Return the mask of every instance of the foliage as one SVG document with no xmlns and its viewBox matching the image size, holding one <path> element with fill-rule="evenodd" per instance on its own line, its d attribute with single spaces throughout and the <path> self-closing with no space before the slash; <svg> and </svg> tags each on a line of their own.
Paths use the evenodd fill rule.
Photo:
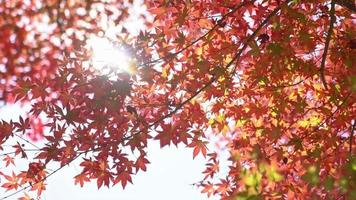
<svg viewBox="0 0 356 200">
<path fill-rule="evenodd" d="M 98 187 L 121 184 L 124 188 L 138 171 L 146 171 L 148 163 L 146 149 L 149 140 L 158 140 L 161 146 L 183 144 L 192 149 L 194 157 L 200 154 L 208 158 L 205 179 L 196 184 L 208 195 L 218 195 L 223 199 L 323 199 L 356 198 L 356 160 L 354 153 L 356 118 L 355 93 L 356 89 L 355 44 L 356 33 L 354 28 L 355 6 L 347 1 L 306 1 L 290 0 L 256 1 L 252 0 L 218 1 L 143 1 L 153 20 L 144 16 L 146 29 L 133 36 L 123 26 L 128 15 L 129 2 L 115 1 L 75 1 L 48 0 L 44 2 L 35 0 L 31 1 L 6 1 L 0 4 L 0 48 L 0 96 L 4 103 L 20 102 L 31 105 L 31 110 L 26 117 L 21 117 L 16 121 L 0 121 L 0 146 L 13 138 L 18 140 L 12 151 L 2 154 L 4 164 L 15 169 L 11 174 L 0 173 L 6 182 L 1 186 L 16 193 L 29 189 L 41 195 L 47 178 L 75 160 L 80 160 L 81 173 L 74 177 L 75 183 L 82 186 L 85 182 L 96 180 Z M 92 53 L 83 46 L 91 34 L 102 34 L 103 20 L 122 28 L 115 42 L 126 48 L 134 58 L 129 72 L 111 70 L 108 75 L 101 74 L 89 62 Z M 230 154 L 230 167 L 226 177 L 219 177 L 219 153 L 208 149 L 208 133 L 220 138 Z M 30 156 L 27 170 L 16 172 L 15 161 Z M 32 141 L 43 137 L 44 146 L 37 147 Z M 49 163 L 58 163 L 58 169 L 48 170 Z M 24 143 L 32 145 L 36 149 L 25 149 Z M 31 136 L 32 140 L 25 139 L 24 134 Z M 6 199 L 12 197 L 14 193 L 1 198 Z M 31 199 L 26 193 L 22 199 Z"/>
</svg>

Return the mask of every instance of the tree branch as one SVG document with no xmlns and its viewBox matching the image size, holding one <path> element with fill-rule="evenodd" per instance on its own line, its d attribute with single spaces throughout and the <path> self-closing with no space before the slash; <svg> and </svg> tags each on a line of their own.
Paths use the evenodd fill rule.
<svg viewBox="0 0 356 200">
<path fill-rule="evenodd" d="M 284 84 L 272 86 L 267 87 L 267 90 L 272 91 L 279 90 L 277 89 L 282 89 L 290 87 L 293 87 L 298 85 L 302 83 L 307 80 L 307 79 L 311 77 L 312 76 L 308 76 L 306 77 L 303 79 L 302 79 L 299 81 L 292 83 L 288 84 Z"/>
<path fill-rule="evenodd" d="M 336 4 L 337 4 L 343 7 L 348 9 L 353 12 L 356 12 L 356 5 L 354 1 L 352 0 L 335 0 Z"/>
<path fill-rule="evenodd" d="M 18 151 L 12 151 L 14 152 L 9 152 L 0 154 L 0 157 L 9 155 L 14 154 L 18 153 L 16 152 Z M 39 149 L 21 149 L 26 152 L 31 152 L 29 151 L 33 152 L 37 152 L 42 150 Z"/>
<path fill-rule="evenodd" d="M 328 89 L 327 83 L 326 83 L 324 71 L 325 71 L 325 64 L 327 56 L 330 43 L 334 27 L 334 24 L 336 20 L 335 13 L 335 0 L 332 0 L 331 2 L 330 15 L 330 23 L 329 28 L 326 39 L 325 44 L 324 50 L 320 67 L 320 77 L 323 84 L 326 90 Z"/>
<path fill-rule="evenodd" d="M 356 121 L 354 118 L 354 121 L 350 131 L 350 143 L 349 150 L 350 156 L 352 156 L 352 152 L 353 138 L 354 132 L 356 128 Z"/>
<path fill-rule="evenodd" d="M 39 147 L 33 143 L 28 140 L 17 134 L 13 134 L 16 136 L 27 143 L 31 145 L 39 150 L 41 148 Z"/>
</svg>

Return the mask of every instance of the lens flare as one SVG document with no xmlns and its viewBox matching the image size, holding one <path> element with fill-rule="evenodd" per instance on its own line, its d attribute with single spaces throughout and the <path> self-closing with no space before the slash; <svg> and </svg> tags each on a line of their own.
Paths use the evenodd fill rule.
<svg viewBox="0 0 356 200">
<path fill-rule="evenodd" d="M 96 36 L 92 36 L 87 42 L 88 45 L 92 53 L 91 61 L 94 68 L 99 71 L 103 74 L 108 74 L 114 72 L 121 72 L 134 73 L 136 66 L 136 60 L 129 55 L 122 46 L 118 46 L 108 39 L 106 38 Z"/>
</svg>

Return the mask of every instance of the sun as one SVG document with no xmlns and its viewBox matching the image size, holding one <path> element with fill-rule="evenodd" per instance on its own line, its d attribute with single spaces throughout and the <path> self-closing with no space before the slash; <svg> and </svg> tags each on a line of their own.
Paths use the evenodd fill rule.
<svg viewBox="0 0 356 200">
<path fill-rule="evenodd" d="M 107 74 L 123 72 L 131 73 L 135 73 L 136 65 L 136 59 L 131 56 L 125 49 L 124 47 L 116 44 L 107 38 L 95 36 L 91 36 L 87 42 L 88 47 L 92 53 L 91 60 L 92 66 L 102 74 Z"/>
<path fill-rule="evenodd" d="M 138 36 L 140 32 L 146 28 L 145 21 L 152 21 L 153 19 L 151 15 L 147 11 L 147 9 L 141 1 L 134 1 L 132 5 L 129 8 L 130 16 L 122 22 L 118 24 L 116 22 L 110 21 L 108 16 L 102 15 L 100 19 L 100 22 L 102 30 L 97 35 L 91 34 L 86 41 L 86 49 L 90 51 L 91 53 L 90 63 L 98 73 L 102 75 L 113 76 L 117 73 L 126 73 L 133 74 L 137 73 L 137 58 L 124 48 L 126 47 L 116 42 L 118 37 L 116 37 L 122 35 L 124 28 L 128 34 L 133 37 Z"/>
</svg>

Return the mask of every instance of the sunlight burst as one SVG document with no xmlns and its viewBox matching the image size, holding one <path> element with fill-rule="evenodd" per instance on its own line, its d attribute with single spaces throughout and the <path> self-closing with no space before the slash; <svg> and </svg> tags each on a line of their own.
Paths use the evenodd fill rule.
<svg viewBox="0 0 356 200">
<path fill-rule="evenodd" d="M 135 59 L 130 56 L 125 50 L 124 47 L 115 44 L 107 38 L 100 37 L 96 36 L 92 36 L 88 41 L 89 47 L 92 53 L 91 61 L 95 69 L 99 71 L 103 74 L 107 74 L 119 72 L 126 72 L 131 73 L 133 72 L 133 68 L 135 64 Z"/>
</svg>

